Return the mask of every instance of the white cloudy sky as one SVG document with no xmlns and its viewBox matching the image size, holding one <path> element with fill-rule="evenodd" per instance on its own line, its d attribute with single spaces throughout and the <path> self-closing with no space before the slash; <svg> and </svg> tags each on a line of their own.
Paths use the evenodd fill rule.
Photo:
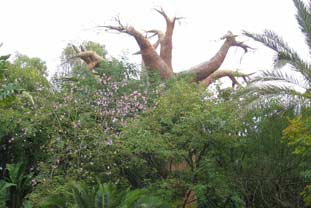
<svg viewBox="0 0 311 208">
<path fill-rule="evenodd" d="M 195 0 L 189 1 L 183 0 L 89 0 L 10 0 L 1 2 L 2 10 L 0 14 L 1 27 L 0 40 L 4 45 L 0 50 L 0 54 L 19 52 L 26 55 L 39 57 L 47 62 L 50 75 L 54 72 L 59 62 L 59 56 L 67 43 L 79 44 L 84 40 L 92 40 L 105 44 L 110 55 L 117 57 L 123 54 L 135 52 L 137 47 L 133 39 L 124 35 L 111 34 L 97 29 L 96 26 L 111 23 L 112 18 L 119 14 L 123 22 L 134 25 L 139 29 L 163 28 L 164 20 L 151 8 L 163 7 L 170 16 L 175 15 L 185 17 L 176 28 L 174 36 L 174 56 L 173 64 L 176 71 L 181 71 L 208 59 L 217 51 L 221 44 L 220 37 L 230 30 L 237 34 L 244 30 L 255 32 L 260 32 L 266 28 L 272 29 L 280 34 L 295 48 L 300 51 L 303 56 L 307 56 L 307 51 L 302 37 L 298 29 L 294 15 L 296 11 L 291 0 Z M 246 54 L 240 62 L 240 58 L 243 53 L 240 49 L 231 49 L 227 59 L 221 68 L 239 68 L 244 71 L 254 71 L 270 67 L 272 55 L 270 51 L 250 41 L 244 37 L 239 38 L 246 40 L 248 44 L 256 48 L 253 52 Z M 139 63 L 139 57 L 129 56 L 130 60 Z"/>
</svg>

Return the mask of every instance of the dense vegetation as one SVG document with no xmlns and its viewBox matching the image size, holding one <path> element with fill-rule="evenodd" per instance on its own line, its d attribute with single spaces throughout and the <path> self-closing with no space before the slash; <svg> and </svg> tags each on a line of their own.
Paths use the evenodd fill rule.
<svg viewBox="0 0 311 208">
<path fill-rule="evenodd" d="M 226 207 L 230 208 L 255 207 L 308 207 L 311 203 L 311 144 L 310 79 L 310 66 L 276 34 L 268 30 L 264 34 L 244 33 L 276 51 L 276 66 L 289 64 L 295 72 L 302 74 L 305 92 L 298 92 L 288 83 L 297 84 L 295 74 L 285 74 L 279 69 L 265 72 L 256 77 L 244 88 L 222 88 L 217 82 L 213 91 L 193 81 L 191 74 L 177 77 L 163 81 L 157 73 L 149 74 L 140 74 L 138 67 L 123 60 L 104 60 L 92 72 L 83 61 L 71 58 L 75 53 L 69 44 L 61 56 L 62 62 L 67 61 L 62 70 L 55 74 L 51 80 L 47 80 L 45 61 L 19 54 L 9 60 L 9 56 L 0 56 L 0 207 L 17 208 L 41 207 L 46 208 L 79 207 L 84 208 L 125 207 Z M 298 12 L 297 19 L 311 49 L 310 11 L 300 0 L 294 0 Z M 103 56 L 108 53 L 102 45 L 90 41 L 82 43 L 86 49 L 95 51 Z"/>
</svg>

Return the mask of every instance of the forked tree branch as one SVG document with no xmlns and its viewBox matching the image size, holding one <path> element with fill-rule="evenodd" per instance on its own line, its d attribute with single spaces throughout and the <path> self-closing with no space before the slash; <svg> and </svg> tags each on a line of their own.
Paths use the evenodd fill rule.
<svg viewBox="0 0 311 208">
<path fill-rule="evenodd" d="M 131 26 L 124 26 L 119 19 L 115 19 L 117 20 L 117 25 L 115 26 L 107 25 L 109 26 L 101 26 L 99 27 L 104 27 L 108 29 L 109 30 L 115 30 L 119 32 L 128 34 L 133 37 L 134 37 L 140 49 L 140 52 L 136 52 L 141 54 L 142 58 L 147 70 L 157 71 L 159 72 L 162 79 L 168 79 L 172 77 L 173 76 L 173 72 L 172 70 L 166 63 L 157 53 L 154 46 L 158 46 L 156 45 L 152 45 L 149 41 L 147 37 L 133 27 Z"/>
<path fill-rule="evenodd" d="M 157 35 L 160 42 L 160 56 L 163 60 L 169 67 L 172 73 L 173 73 L 172 62 L 172 38 L 176 20 L 182 19 L 182 17 L 179 17 L 169 18 L 165 11 L 164 12 L 163 8 L 159 9 L 154 8 L 154 10 L 164 17 L 164 18 L 166 22 L 166 30 L 163 34 L 163 32 L 159 30 L 150 30 L 146 32 L 153 33 L 150 37 Z"/>
</svg>

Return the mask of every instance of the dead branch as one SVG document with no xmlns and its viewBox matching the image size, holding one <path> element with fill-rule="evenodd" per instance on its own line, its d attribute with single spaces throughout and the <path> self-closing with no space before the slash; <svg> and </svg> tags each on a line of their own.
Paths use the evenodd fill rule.
<svg viewBox="0 0 311 208">
<path fill-rule="evenodd" d="M 190 188 L 189 191 L 188 189 L 184 198 L 183 206 L 181 207 L 185 208 L 188 202 L 188 200 L 191 194 L 192 190 Z"/>
<path fill-rule="evenodd" d="M 237 42 L 234 44 L 232 45 L 235 46 L 239 47 L 245 50 L 244 51 L 246 54 L 248 51 L 248 49 L 255 49 L 247 45 L 242 41 L 241 42 Z"/>
<path fill-rule="evenodd" d="M 174 27 L 176 20 L 179 20 L 184 18 L 182 17 L 173 17 L 172 19 L 168 17 L 168 16 L 165 11 L 161 7 L 160 9 L 154 8 L 154 10 L 163 16 L 166 22 L 167 26 L 166 31 L 166 35 L 168 35 L 173 33 Z"/>
<path fill-rule="evenodd" d="M 137 31 L 134 27 L 130 26 L 123 25 L 119 18 L 117 16 L 115 19 L 117 25 L 110 25 L 100 26 L 98 27 L 103 27 L 109 30 L 112 30 L 117 31 L 121 33 L 125 33 L 134 37 L 136 40 L 141 50 L 142 52 L 142 50 L 150 48 L 152 46 L 148 40 L 141 32 Z"/>
</svg>

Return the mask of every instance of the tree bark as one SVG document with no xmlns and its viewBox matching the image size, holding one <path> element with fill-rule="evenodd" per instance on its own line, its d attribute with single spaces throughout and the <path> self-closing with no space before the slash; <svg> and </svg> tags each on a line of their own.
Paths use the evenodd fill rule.
<svg viewBox="0 0 311 208">
<path fill-rule="evenodd" d="M 155 49 L 155 48 L 144 35 L 131 26 L 124 26 L 119 22 L 119 26 L 103 26 L 111 30 L 115 30 L 120 32 L 122 33 L 126 33 L 134 37 L 140 49 L 140 53 L 142 57 L 145 66 L 147 70 L 152 71 L 159 71 L 161 78 L 165 80 L 170 78 L 173 76 L 173 72 L 163 59 L 158 55 Z"/>
<path fill-rule="evenodd" d="M 161 33 L 159 33 L 160 47 L 161 45 L 160 52 L 160 56 L 164 61 L 170 68 L 173 72 L 172 63 L 172 48 L 173 50 L 172 40 L 175 24 L 176 20 L 181 19 L 181 17 L 175 17 L 171 19 L 169 18 L 162 8 L 160 9 L 162 10 L 154 9 L 163 16 L 166 22 L 166 30 L 164 35 L 161 31 Z"/>
</svg>

